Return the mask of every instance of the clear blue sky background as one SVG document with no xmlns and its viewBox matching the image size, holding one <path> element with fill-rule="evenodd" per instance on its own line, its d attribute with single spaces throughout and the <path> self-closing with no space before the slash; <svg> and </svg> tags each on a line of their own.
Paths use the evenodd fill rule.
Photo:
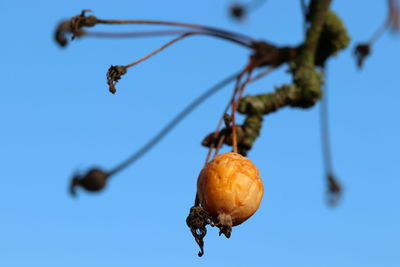
<svg viewBox="0 0 400 267">
<path fill-rule="evenodd" d="M 335 172 L 345 186 L 344 199 L 339 207 L 333 209 L 326 206 L 320 143 L 318 106 L 306 111 L 285 109 L 266 118 L 261 136 L 249 156 L 258 167 L 264 180 L 265 196 L 258 212 L 249 220 L 235 229 L 230 240 L 219 237 L 216 229 L 208 229 L 205 257 L 197 258 L 198 249 L 185 223 L 195 192 L 196 179 L 206 157 L 206 149 L 200 146 L 201 139 L 213 129 L 232 89 L 228 87 L 199 108 L 159 145 L 136 164 L 110 181 L 108 188 L 100 194 L 90 194 L 80 191 L 78 199 L 73 199 L 66 193 L 71 174 L 97 165 L 109 169 L 137 149 L 188 102 L 215 83 L 244 66 L 249 54 L 247 50 L 227 42 L 206 37 L 192 37 L 177 44 L 148 61 L 130 70 L 118 85 L 117 95 L 108 94 L 104 75 L 111 64 L 127 64 L 156 48 L 171 37 L 123 40 L 77 40 L 65 49 L 60 49 L 52 40 L 53 29 L 60 20 L 78 14 L 83 8 L 91 8 L 99 18 L 142 18 L 181 21 L 211 25 L 245 33 L 251 36 L 281 44 L 296 45 L 303 39 L 299 1 L 271 0 L 242 24 L 235 23 L 227 17 L 228 1 L 154 1 L 16 1 L 0 2 L 1 44 L 0 137 L 0 266 L 59 267 L 97 266 L 284 266 L 309 267 L 400 266 L 400 191 L 399 136 L 400 88 L 399 83 L 400 39 L 388 33 L 377 42 L 363 70 L 357 71 L 350 48 L 329 62 L 329 89 L 332 138 Z M 338 1 L 332 5 L 347 25 L 352 38 L 351 49 L 356 41 L 366 40 L 382 22 L 386 13 L 386 1 Z M 282 69 L 247 88 L 249 94 L 269 91 L 291 78 Z M 144 28 L 125 26 L 122 30 Z"/>
</svg>

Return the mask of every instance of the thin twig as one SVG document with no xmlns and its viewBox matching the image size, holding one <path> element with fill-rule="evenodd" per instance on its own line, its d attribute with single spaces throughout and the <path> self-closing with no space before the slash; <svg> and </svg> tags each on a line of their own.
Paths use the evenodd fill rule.
<svg viewBox="0 0 400 267">
<path fill-rule="evenodd" d="M 209 149 L 208 149 L 205 161 L 205 165 L 204 163 L 205 166 L 209 161 L 211 157 L 212 151 L 214 148 L 214 143 L 212 143 L 209 147 Z M 216 138 L 215 136 L 215 132 L 214 134 L 214 138 Z"/>
<path fill-rule="evenodd" d="M 239 91 L 241 86 L 240 81 L 241 83 L 242 74 L 241 76 L 237 78 L 237 82 L 236 83 L 234 92 L 234 96 L 231 101 L 231 120 L 232 118 L 231 127 L 233 143 L 232 145 L 233 147 L 233 152 L 236 153 L 238 152 L 237 145 L 236 125 L 235 106 L 235 98 Z"/>
<path fill-rule="evenodd" d="M 215 152 L 213 158 L 215 158 L 219 153 L 220 148 L 221 148 L 223 143 L 225 139 L 225 135 L 222 135 L 219 139 L 217 146 L 215 150 Z"/>
<path fill-rule="evenodd" d="M 388 28 L 389 24 L 389 20 L 387 18 L 384 23 L 377 29 L 370 39 L 369 38 L 368 44 L 371 45 L 377 41 Z"/>
<path fill-rule="evenodd" d="M 224 116 L 227 112 L 232 103 L 232 102 L 235 98 L 236 94 L 236 90 L 235 90 L 232 95 L 223 112 L 217 124 L 216 130 L 215 130 L 213 135 L 213 139 L 214 141 L 217 137 L 219 133 L 221 127 L 224 120 Z M 206 158 L 205 163 L 206 165 L 209 161 L 212 153 L 212 151 L 214 148 L 214 143 L 212 143 L 209 147 Z M 235 77 L 236 79 L 236 80 L 243 75 L 245 70 L 240 71 L 242 72 L 237 73 Z"/>
<path fill-rule="evenodd" d="M 327 200 L 329 205 L 334 206 L 338 204 L 340 200 L 341 196 L 343 192 L 343 188 L 340 183 L 336 178 L 333 171 L 333 166 L 330 135 L 329 123 L 328 92 L 327 79 L 326 75 L 327 71 L 324 67 L 323 71 L 325 78 L 325 85 L 324 87 L 325 91 L 325 95 L 321 101 L 320 108 L 320 121 L 321 137 L 323 158 L 324 164 L 326 185 L 327 187 Z"/>
<path fill-rule="evenodd" d="M 267 0 L 254 0 L 250 2 L 245 5 L 247 11 L 250 12 L 251 12 L 259 8 L 267 2 Z"/>
<path fill-rule="evenodd" d="M 131 32 L 112 32 L 90 31 L 85 31 L 83 35 L 80 36 L 80 38 L 84 37 L 105 38 L 130 38 L 151 37 L 156 37 L 174 35 L 183 34 L 189 32 L 186 30 L 155 30 L 153 31 Z M 203 33 L 200 31 L 195 33 L 200 34 Z"/>
<path fill-rule="evenodd" d="M 85 37 L 100 38 L 129 38 L 152 37 L 156 37 L 173 35 L 182 34 L 189 32 L 188 29 L 183 29 L 181 30 L 163 30 L 153 31 L 131 32 L 112 32 L 90 31 L 86 31 L 82 32 L 79 36 L 81 38 Z M 212 33 L 205 31 L 198 30 L 200 31 L 190 31 L 196 34 L 215 37 L 219 37 Z M 236 42 L 236 39 L 226 38 L 222 38 Z"/>
<path fill-rule="evenodd" d="M 98 19 L 96 23 L 107 24 L 139 24 L 160 25 L 184 27 L 186 27 L 206 31 L 212 35 L 238 43 L 247 47 L 251 47 L 255 40 L 248 36 L 238 33 L 222 30 L 217 28 L 200 25 L 196 24 L 164 21 L 142 20 L 106 20 Z"/>
<path fill-rule="evenodd" d="M 149 54 L 129 64 L 124 67 L 129 68 L 136 65 L 145 60 L 155 55 L 163 50 L 169 46 L 186 37 L 192 35 L 196 33 L 194 32 L 187 32 L 174 39 L 163 45 Z"/>
<path fill-rule="evenodd" d="M 246 87 L 252 80 L 251 75 L 253 68 L 251 68 L 251 64 L 245 69 L 249 69 L 247 72 L 247 77 L 245 81 L 240 85 L 240 87 L 237 92 L 238 96 L 234 101 L 232 104 L 232 116 L 231 114 L 232 120 L 232 127 L 233 145 L 233 149 L 236 154 L 238 152 L 237 143 L 236 121 L 236 117 L 235 115 L 239 104 L 241 99 L 242 99 L 243 94 Z"/>
<path fill-rule="evenodd" d="M 330 135 L 329 122 L 328 99 L 328 88 L 326 84 L 327 83 L 326 70 L 325 68 L 324 71 L 325 79 L 325 83 L 324 90 L 325 88 L 324 96 L 321 100 L 320 107 L 320 126 L 322 146 L 322 150 L 324 166 L 325 171 L 326 175 L 332 174 L 333 168 L 331 150 Z"/>
<path fill-rule="evenodd" d="M 249 83 L 254 82 L 264 77 L 273 71 L 276 68 L 273 66 L 267 66 L 269 67 L 252 78 L 251 79 L 249 82 Z"/>
</svg>

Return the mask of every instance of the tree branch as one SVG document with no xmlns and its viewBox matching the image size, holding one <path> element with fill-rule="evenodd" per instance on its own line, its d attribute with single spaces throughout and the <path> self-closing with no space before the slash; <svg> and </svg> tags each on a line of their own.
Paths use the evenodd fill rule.
<svg viewBox="0 0 400 267">
<path fill-rule="evenodd" d="M 335 55 L 338 51 L 347 47 L 349 40 L 346 30 L 341 20 L 336 14 L 329 10 L 330 0 L 312 0 L 308 9 L 307 20 L 309 24 L 306 34 L 304 43 L 297 50 L 297 54 L 294 61 L 290 62 L 291 72 L 293 76 L 292 84 L 285 84 L 277 88 L 274 92 L 260 95 L 244 97 L 239 104 L 238 111 L 243 114 L 247 115 L 243 124 L 239 129 L 238 137 L 239 135 L 238 145 L 241 154 L 246 155 L 251 148 L 259 133 L 262 126 L 262 116 L 271 113 L 288 106 L 300 108 L 311 108 L 322 96 L 321 86 L 323 82 L 322 74 L 318 71 L 317 66 L 324 66 L 326 60 L 330 57 Z M 227 135 L 224 143 L 230 145 L 230 134 L 229 130 L 223 129 L 220 133 Z M 203 145 L 207 145 L 210 143 L 203 141 Z"/>
</svg>

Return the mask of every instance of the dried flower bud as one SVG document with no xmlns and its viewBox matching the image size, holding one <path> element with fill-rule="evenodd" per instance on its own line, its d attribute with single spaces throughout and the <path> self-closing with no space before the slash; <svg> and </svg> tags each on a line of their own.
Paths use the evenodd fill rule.
<svg viewBox="0 0 400 267">
<path fill-rule="evenodd" d="M 57 27 L 54 36 L 56 42 L 62 47 L 66 46 L 68 42 L 67 35 L 69 34 L 73 35 L 71 37 L 72 40 L 76 38 L 85 34 L 85 31 L 81 28 L 86 27 L 91 27 L 97 25 L 98 19 L 94 16 L 86 16 L 85 14 L 91 10 L 83 10 L 80 15 L 74 16 L 70 20 L 61 22 Z"/>
<path fill-rule="evenodd" d="M 109 91 L 113 94 L 117 93 L 116 92 L 115 84 L 121 79 L 121 76 L 127 73 L 127 68 L 124 66 L 114 66 L 112 65 L 109 69 L 107 73 L 107 83 L 109 86 Z"/>
<path fill-rule="evenodd" d="M 354 51 L 355 57 L 356 55 L 357 64 L 358 68 L 362 68 L 363 65 L 366 58 L 371 52 L 371 48 L 369 44 L 358 44 L 355 49 Z"/>
<path fill-rule="evenodd" d="M 94 169 L 89 170 L 84 176 L 78 175 L 76 175 L 72 178 L 70 187 L 70 191 L 71 195 L 75 196 L 76 194 L 76 187 L 79 186 L 83 188 L 88 191 L 92 191 L 94 192 L 101 191 L 105 186 L 107 181 L 108 175 L 107 173 L 100 169 L 92 168 Z"/>
<path fill-rule="evenodd" d="M 230 14 L 234 19 L 238 20 L 242 20 L 246 15 L 246 10 L 244 6 L 240 4 L 233 4 L 230 8 Z"/>
<path fill-rule="evenodd" d="M 338 204 L 342 195 L 343 191 L 343 189 L 341 185 L 337 179 L 331 174 L 328 174 L 327 179 L 327 189 L 328 203 L 330 206 L 334 206 Z"/>
<path fill-rule="evenodd" d="M 66 46 L 68 42 L 68 40 L 66 36 L 70 31 L 70 21 L 62 21 L 57 27 L 54 36 L 55 41 L 62 47 Z"/>
<path fill-rule="evenodd" d="M 215 135 L 215 132 L 213 132 L 209 134 L 202 140 L 201 144 L 206 147 L 212 147 L 210 146 L 216 147 L 219 138 L 219 134 Z"/>
<path fill-rule="evenodd" d="M 74 39 L 82 34 L 82 27 L 91 27 L 95 26 L 98 20 L 95 16 L 86 16 L 86 12 L 91 12 L 91 10 L 83 10 L 80 15 L 71 18 L 70 23 L 70 30 L 72 34 L 72 39 Z"/>
</svg>

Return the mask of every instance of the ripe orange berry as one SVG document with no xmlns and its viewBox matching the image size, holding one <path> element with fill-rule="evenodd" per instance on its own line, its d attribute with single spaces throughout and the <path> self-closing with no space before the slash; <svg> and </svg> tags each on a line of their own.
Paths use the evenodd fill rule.
<svg viewBox="0 0 400 267">
<path fill-rule="evenodd" d="M 229 228 L 240 224 L 245 221 L 256 212 L 260 204 L 264 191 L 263 183 L 258 170 L 250 160 L 237 153 L 230 152 L 219 155 L 206 165 L 200 173 L 197 183 L 198 196 L 202 207 L 209 213 L 213 222 Z"/>
</svg>

